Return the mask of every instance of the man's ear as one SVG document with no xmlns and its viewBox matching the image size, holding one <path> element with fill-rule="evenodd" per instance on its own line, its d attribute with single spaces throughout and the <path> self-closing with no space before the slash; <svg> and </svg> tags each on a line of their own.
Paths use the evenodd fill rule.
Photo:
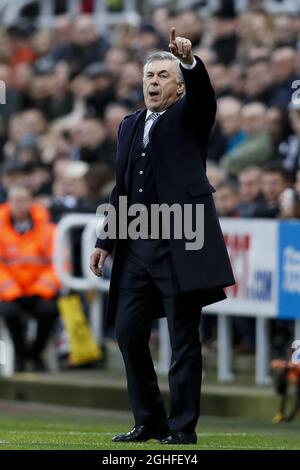
<svg viewBox="0 0 300 470">
<path fill-rule="evenodd" d="M 184 82 L 182 82 L 178 84 L 177 93 L 178 96 L 182 96 L 184 94 L 185 90 L 185 86 Z"/>
</svg>

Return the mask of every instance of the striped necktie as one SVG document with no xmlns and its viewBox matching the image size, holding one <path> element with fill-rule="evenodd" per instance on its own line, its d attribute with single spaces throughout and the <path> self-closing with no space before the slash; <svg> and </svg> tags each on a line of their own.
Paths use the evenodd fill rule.
<svg viewBox="0 0 300 470">
<path fill-rule="evenodd" d="M 158 113 L 152 112 L 154 113 L 150 114 L 146 120 L 145 124 L 145 128 L 147 125 L 146 131 L 143 137 L 143 144 L 145 148 L 147 146 L 149 142 L 149 138 L 150 130 L 155 121 L 157 120 L 160 115 L 160 113 Z M 147 123 L 152 122 L 149 124 Z"/>
</svg>

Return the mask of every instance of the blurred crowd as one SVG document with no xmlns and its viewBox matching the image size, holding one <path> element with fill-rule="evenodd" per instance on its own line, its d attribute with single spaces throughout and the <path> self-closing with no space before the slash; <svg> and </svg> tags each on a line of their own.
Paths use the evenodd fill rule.
<svg viewBox="0 0 300 470">
<path fill-rule="evenodd" d="M 215 89 L 218 102 L 217 118 L 209 144 L 207 172 L 212 185 L 216 188 L 215 201 L 220 217 L 250 217 L 287 218 L 300 216 L 300 15 L 284 13 L 273 15 L 258 6 L 264 2 L 248 2 L 249 6 L 244 11 L 237 13 L 234 2 L 225 0 L 212 16 L 203 18 L 198 7 L 178 11 L 165 8 L 157 8 L 150 14 L 141 18 L 139 25 L 124 22 L 98 27 L 92 15 L 84 13 L 72 18 L 67 15 L 58 15 L 52 28 L 40 28 L 26 17 L 7 27 L 0 27 L 0 80 L 6 84 L 5 103 L 1 92 L 0 117 L 0 203 L 6 203 L 11 186 L 24 185 L 30 190 L 33 203 L 44 206 L 55 224 L 67 212 L 95 212 L 98 205 L 106 200 L 114 183 L 115 161 L 118 127 L 124 116 L 143 107 L 142 80 L 143 63 L 149 55 L 157 50 L 168 50 L 170 27 L 175 26 L 177 35 L 187 37 L 192 41 L 194 53 L 204 61 Z"/>
<path fill-rule="evenodd" d="M 291 16 L 287 14 L 271 15 L 262 9 L 248 9 L 238 15 L 234 8 L 234 2 L 225 2 L 213 16 L 203 19 L 196 8 L 177 12 L 162 8 L 156 9 L 150 17 L 141 19 L 140 26 L 123 23 L 98 28 L 92 15 L 82 14 L 72 19 L 66 15 L 58 15 L 53 28 L 41 29 L 25 19 L 0 30 L 0 78 L 6 85 L 6 104 L 0 104 L 0 150 L 1 168 L 0 201 L 5 202 L 8 188 L 15 183 L 24 183 L 31 188 L 34 199 L 47 207 L 56 222 L 64 212 L 72 210 L 94 212 L 98 204 L 107 198 L 114 180 L 116 142 L 119 123 L 125 115 L 143 107 L 142 84 L 142 68 L 144 60 L 155 50 L 168 48 L 168 35 L 171 26 L 175 26 L 177 34 L 188 37 L 193 43 L 194 53 L 202 58 L 209 72 L 218 100 L 217 121 L 211 136 L 208 155 L 209 176 L 219 189 L 216 196 L 217 206 L 221 216 L 263 217 L 298 216 L 298 201 L 300 186 L 300 105 L 300 14 Z"/>
<path fill-rule="evenodd" d="M 207 68 L 216 91 L 218 106 L 217 122 L 212 133 L 209 150 L 209 174 L 216 185 L 223 189 L 217 193 L 216 200 L 220 215 L 271 217 L 297 215 L 296 201 L 300 190 L 297 174 L 300 163 L 300 94 L 297 99 L 297 80 L 300 76 L 300 17 L 283 14 L 272 16 L 260 9 L 249 10 L 237 15 L 231 2 L 226 2 L 212 17 L 202 19 L 196 8 L 175 13 L 165 8 L 156 9 L 151 17 L 142 19 L 139 26 L 121 23 L 99 30 L 91 15 L 82 14 L 73 19 L 65 15 L 58 17 L 52 29 L 39 29 L 25 19 L 0 31 L 0 78 L 6 85 L 6 104 L 0 105 L 0 141 L 1 177 L 0 197 L 2 202 L 6 200 L 7 188 L 16 182 L 25 182 L 32 190 L 34 198 L 50 209 L 54 221 L 58 220 L 62 213 L 73 209 L 93 212 L 101 200 L 107 197 L 114 177 L 116 144 L 118 125 L 125 115 L 143 107 L 142 84 L 142 66 L 148 55 L 159 49 L 168 49 L 168 35 L 171 26 L 175 26 L 177 34 L 188 37 L 193 43 L 194 53 L 202 58 Z M 294 194 L 282 197 L 285 188 L 293 188 Z"/>
</svg>

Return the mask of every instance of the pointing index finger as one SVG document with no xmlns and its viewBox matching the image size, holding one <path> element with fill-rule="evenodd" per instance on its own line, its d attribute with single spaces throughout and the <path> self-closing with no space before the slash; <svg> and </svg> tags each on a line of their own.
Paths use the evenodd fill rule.
<svg viewBox="0 0 300 470">
<path fill-rule="evenodd" d="M 171 43 L 175 42 L 176 38 L 176 32 L 175 27 L 173 27 L 171 28 L 170 37 L 170 43 Z"/>
</svg>

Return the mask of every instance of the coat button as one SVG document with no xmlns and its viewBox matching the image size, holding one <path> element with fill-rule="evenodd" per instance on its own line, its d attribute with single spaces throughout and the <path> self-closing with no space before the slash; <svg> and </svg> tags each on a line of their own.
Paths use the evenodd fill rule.
<svg viewBox="0 0 300 470">
<path fill-rule="evenodd" d="M 140 193 L 144 191 L 143 190 L 141 187 L 139 190 Z"/>
<path fill-rule="evenodd" d="M 141 176 L 143 174 L 143 170 L 140 170 L 139 173 Z"/>
<path fill-rule="evenodd" d="M 141 155 L 143 157 L 147 155 L 143 152 Z"/>
</svg>

